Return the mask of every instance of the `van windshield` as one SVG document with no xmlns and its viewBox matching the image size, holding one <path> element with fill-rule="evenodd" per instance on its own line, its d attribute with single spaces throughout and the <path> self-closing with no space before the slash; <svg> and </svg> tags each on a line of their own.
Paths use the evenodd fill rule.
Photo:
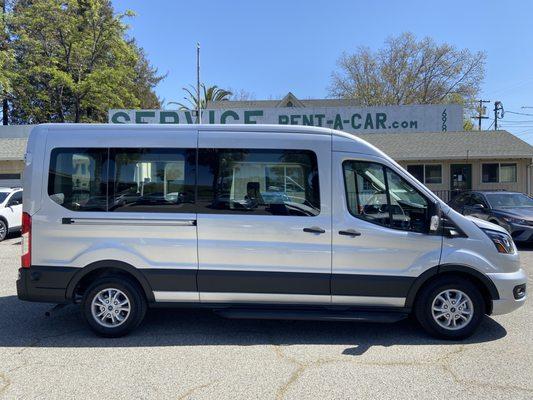
<svg viewBox="0 0 533 400">
<path fill-rule="evenodd" d="M 7 197 L 8 195 L 8 193 L 6 192 L 0 192 L 0 203 L 3 203 Z"/>
</svg>

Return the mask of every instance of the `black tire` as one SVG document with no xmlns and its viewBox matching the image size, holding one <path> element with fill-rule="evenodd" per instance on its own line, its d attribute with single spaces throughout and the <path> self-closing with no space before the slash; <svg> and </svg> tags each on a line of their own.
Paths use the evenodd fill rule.
<svg viewBox="0 0 533 400">
<path fill-rule="evenodd" d="M 8 228 L 7 224 L 4 220 L 0 219 L 0 242 L 4 240 L 7 237 L 8 233 Z"/>
<path fill-rule="evenodd" d="M 427 333 L 437 338 L 451 340 L 458 340 L 466 338 L 473 334 L 483 319 L 485 312 L 485 302 L 478 288 L 470 281 L 461 277 L 447 276 L 432 282 L 423 288 L 417 297 L 414 312 L 417 320 Z M 445 328 L 436 321 L 433 315 L 433 303 L 437 296 L 447 290 L 460 291 L 468 296 L 473 306 L 471 319 L 462 327 Z M 445 324 L 448 318 L 442 316 L 441 322 Z M 463 323 L 462 317 L 458 317 L 459 320 Z M 459 311 L 454 309 L 454 312 Z"/>
<path fill-rule="evenodd" d="M 147 303 L 143 293 L 136 283 L 125 277 L 113 276 L 100 278 L 94 281 L 86 291 L 83 297 L 81 307 L 83 317 L 89 326 L 96 334 L 106 337 L 120 337 L 127 334 L 139 326 L 145 315 L 147 308 Z M 97 295 L 107 289 L 114 289 L 123 293 L 119 296 L 122 299 L 126 298 L 129 302 L 129 312 L 122 322 L 116 326 L 104 326 L 103 323 L 109 322 L 109 320 L 98 322 L 92 311 L 93 305 L 93 301 Z"/>
</svg>

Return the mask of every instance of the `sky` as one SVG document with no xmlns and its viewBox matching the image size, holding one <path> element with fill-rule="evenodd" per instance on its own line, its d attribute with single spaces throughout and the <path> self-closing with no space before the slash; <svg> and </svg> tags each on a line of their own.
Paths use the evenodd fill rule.
<svg viewBox="0 0 533 400">
<path fill-rule="evenodd" d="M 380 48 L 387 37 L 409 31 L 419 38 L 430 36 L 438 43 L 444 42 L 473 51 L 485 51 L 487 55 L 486 72 L 479 98 L 492 101 L 486 107 L 491 111 L 495 100 L 502 101 L 506 114 L 498 123 L 500 127 L 533 144 L 533 1 L 429 1 L 364 1 L 234 0 L 175 1 L 169 0 L 112 0 L 116 11 L 133 10 L 137 16 L 128 20 L 129 32 L 145 50 L 151 63 L 167 76 L 156 88 L 157 94 L 166 102 L 183 100 L 183 87 L 196 82 L 196 42 L 201 43 L 201 80 L 207 84 L 251 93 L 255 99 L 280 98 L 290 91 L 300 98 L 323 98 L 327 96 L 332 73 L 337 67 L 336 62 L 343 52 L 354 52 L 358 46 L 367 46 L 374 50 Z M 493 112 L 489 111 L 491 119 L 483 120 L 483 128 L 493 128 Z"/>
</svg>

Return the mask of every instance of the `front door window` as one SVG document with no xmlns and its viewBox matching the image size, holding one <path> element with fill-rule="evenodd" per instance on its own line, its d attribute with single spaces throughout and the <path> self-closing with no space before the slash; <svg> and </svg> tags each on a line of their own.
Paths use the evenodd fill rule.
<svg viewBox="0 0 533 400">
<path fill-rule="evenodd" d="M 419 232 L 426 232 L 429 224 L 429 201 L 417 191 L 413 186 L 400 176 L 390 169 L 378 163 L 362 161 L 346 161 L 343 165 L 344 176 L 348 207 L 351 214 L 359 218 L 381 225 L 396 229 Z"/>
</svg>

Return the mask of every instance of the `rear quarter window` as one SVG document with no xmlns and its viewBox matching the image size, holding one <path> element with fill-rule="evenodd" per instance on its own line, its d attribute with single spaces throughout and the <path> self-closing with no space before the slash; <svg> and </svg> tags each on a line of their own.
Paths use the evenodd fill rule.
<svg viewBox="0 0 533 400">
<path fill-rule="evenodd" d="M 107 211 L 107 189 L 108 149 L 67 148 L 52 149 L 48 178 L 48 195 L 56 203 L 70 210 L 79 211 Z"/>
</svg>

